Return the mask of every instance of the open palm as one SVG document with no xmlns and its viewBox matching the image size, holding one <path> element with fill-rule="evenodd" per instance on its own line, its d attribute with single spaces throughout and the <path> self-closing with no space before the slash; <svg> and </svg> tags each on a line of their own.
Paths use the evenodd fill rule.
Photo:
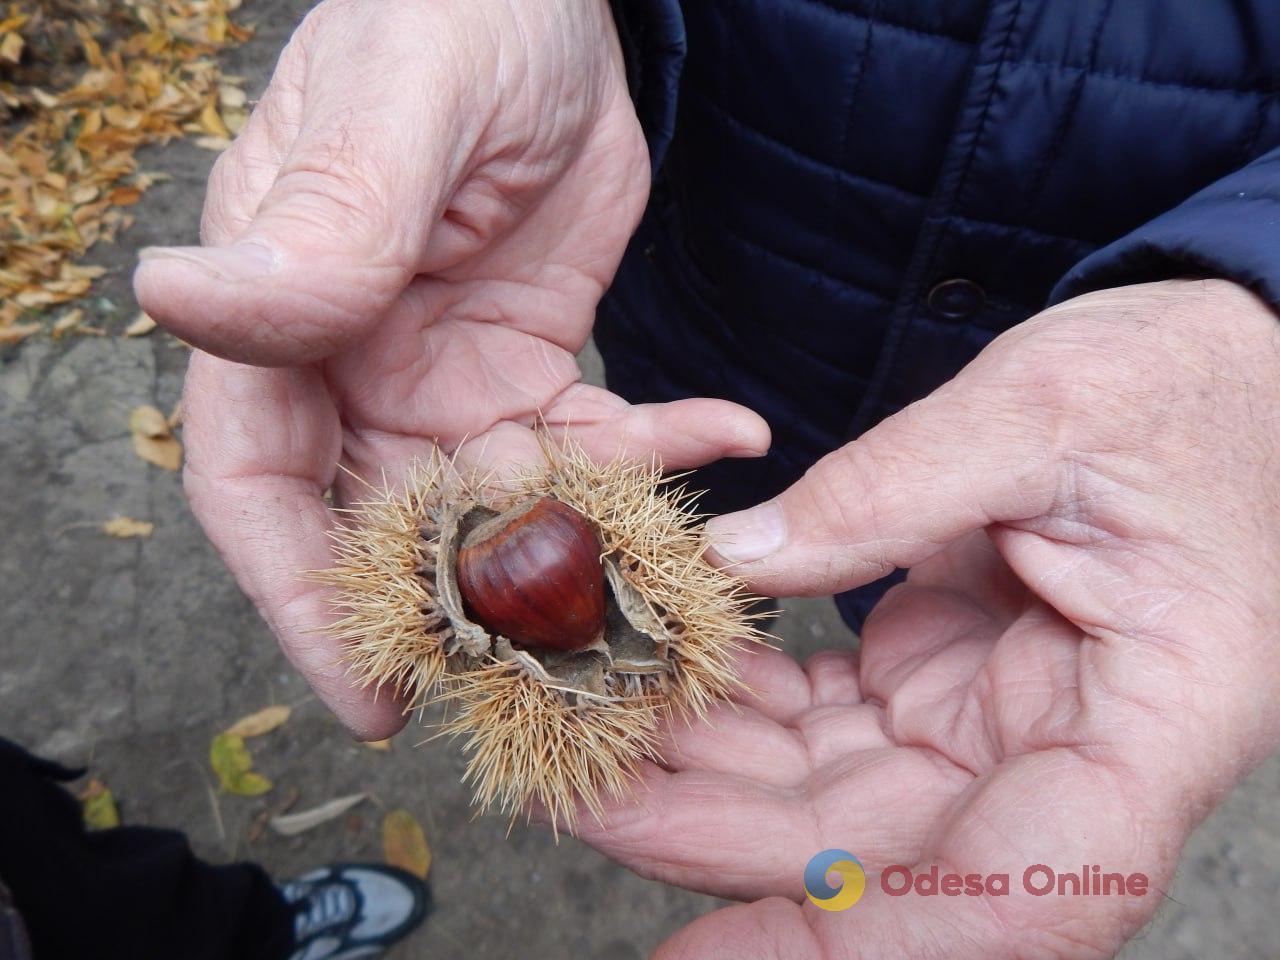
<svg viewBox="0 0 1280 960">
<path fill-rule="evenodd" d="M 602 823 L 583 815 L 579 836 L 644 875 L 750 902 L 713 913 L 676 935 L 657 955 L 662 958 L 877 958 L 1108 957 L 1156 911 L 1189 831 L 1237 781 L 1279 743 L 1280 510 L 1273 470 L 1280 380 L 1271 368 L 1279 335 L 1272 313 L 1229 284 L 1168 283 L 1080 298 L 1000 338 L 953 383 L 824 460 L 761 515 L 718 518 L 709 529 L 723 558 L 758 543 L 778 513 L 786 535 L 771 554 L 735 567 L 769 592 L 819 592 L 868 581 L 896 564 L 911 572 L 870 614 L 859 652 L 820 652 L 802 669 L 779 651 L 743 651 L 740 660 L 753 692 L 716 710 L 709 723 L 674 724 L 659 765 L 647 768 L 634 800 L 609 806 Z M 865 898 L 843 913 L 800 904 L 808 859 L 832 847 L 858 856 L 869 875 Z M 892 865 L 927 874 L 1009 875 L 1009 895 L 889 895 L 879 881 Z M 1078 877 L 1082 868 L 1146 877 L 1147 891 L 1104 896 L 1032 895 L 1023 874 L 1035 865 Z M 905 869 L 888 874 L 893 893 L 903 890 Z"/>
<path fill-rule="evenodd" d="M 768 429 L 753 413 L 715 400 L 633 408 L 607 391 L 582 385 L 574 356 L 587 340 L 594 313 L 648 196 L 649 166 L 604 0 L 562 0 L 564 24 L 544 9 L 494 0 L 455 10 L 447 5 L 329 0 L 301 25 L 243 134 L 215 166 L 206 200 L 202 248 L 163 249 L 146 256 L 135 279 L 140 301 L 161 323 L 197 345 L 185 387 L 186 489 L 203 526 L 296 663 L 339 717 L 361 736 L 383 737 L 402 725 L 401 705 L 351 687 L 337 650 L 316 631 L 330 620 L 326 589 L 298 580 L 302 572 L 328 566 L 331 512 L 321 496 L 331 488 L 338 503 L 358 498 L 358 477 L 396 476 L 435 442 L 465 465 L 492 470 L 538 458 L 534 421 L 566 427 L 592 455 L 656 454 L 672 468 L 701 464 L 726 455 L 756 455 L 768 448 Z M 476 89 L 467 79 L 473 74 L 499 78 Z"/>
<path fill-rule="evenodd" d="M 740 659 L 753 693 L 717 710 L 709 725 L 676 723 L 664 748 L 665 764 L 649 768 L 634 803 L 612 808 L 603 825 L 585 821 L 579 835 L 644 875 L 737 899 L 786 898 L 718 912 L 687 929 L 669 946 L 672 956 L 830 957 L 934 956 L 920 947 L 931 939 L 949 945 L 936 956 L 979 956 L 1001 945 L 1026 955 L 1106 957 L 1154 911 L 1187 825 L 1162 813 L 1141 786 L 1160 768 L 1131 770 L 1135 757 L 1130 707 L 1107 709 L 1125 682 L 1098 643 L 1033 595 L 1005 564 L 986 533 L 977 533 L 924 562 L 880 604 L 866 625 L 860 653 L 828 651 L 813 656 L 803 669 L 778 651 L 745 652 Z M 1153 892 L 1143 901 L 1028 896 L 1021 888 L 1022 872 L 1036 863 L 1077 875 L 1083 863 L 1150 877 Z M 871 877 L 866 898 L 846 915 L 796 907 L 806 861 L 828 847 L 854 852 Z M 923 873 L 936 863 L 941 874 L 1009 874 L 1010 897 L 886 897 L 875 876 L 895 864 Z"/>
</svg>

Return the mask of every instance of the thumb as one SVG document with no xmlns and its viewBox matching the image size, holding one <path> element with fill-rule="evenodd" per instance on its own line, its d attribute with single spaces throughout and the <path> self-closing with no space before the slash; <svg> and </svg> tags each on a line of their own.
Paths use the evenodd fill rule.
<svg viewBox="0 0 1280 960">
<path fill-rule="evenodd" d="M 222 246 L 153 248 L 143 251 L 134 279 L 135 294 L 143 309 L 171 332 L 206 351 L 231 360 L 262 365 L 298 365 L 321 359 L 362 336 L 412 279 L 411 259 L 375 239 L 402 231 L 383 200 L 366 190 L 354 191 L 335 171 L 305 171 L 296 167 L 281 174 L 265 196 L 253 221 L 232 243 Z"/>
<path fill-rule="evenodd" d="M 711 519 L 706 528 L 713 560 L 729 566 L 755 589 L 774 596 L 828 594 L 870 582 L 898 567 L 913 566 L 963 535 L 994 523 L 1028 519 L 1048 511 L 1056 488 L 1051 417 L 1025 401 L 997 411 L 982 390 L 962 376 L 816 463 L 798 482 L 774 499 L 745 511 Z"/>
<path fill-rule="evenodd" d="M 232 360 L 262 365 L 299 365 L 320 359 L 363 337 L 417 273 L 431 231 L 459 177 L 473 138 L 447 134 L 445 127 L 457 120 L 456 103 L 441 93 L 427 109 L 411 91 L 368 104 L 352 104 L 349 90 L 324 90 L 295 110 L 262 108 L 285 102 L 283 95 L 264 100 L 240 139 L 218 160 L 205 197 L 204 247 L 160 247 L 144 251 L 133 281 L 139 305 L 171 332 L 208 352 Z M 291 127 L 297 131 L 282 157 L 278 143 Z"/>
</svg>

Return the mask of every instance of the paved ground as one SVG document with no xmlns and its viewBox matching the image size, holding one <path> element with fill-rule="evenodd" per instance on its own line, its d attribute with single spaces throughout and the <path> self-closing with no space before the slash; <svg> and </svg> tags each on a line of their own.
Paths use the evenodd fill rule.
<svg viewBox="0 0 1280 960">
<path fill-rule="evenodd" d="M 707 898 L 637 879 L 572 840 L 555 845 L 544 831 L 518 828 L 507 838 L 503 820 L 470 820 L 456 751 L 440 744 L 415 749 L 420 733 L 407 731 L 387 755 L 356 745 L 306 692 L 187 514 L 177 476 L 147 466 L 133 455 L 127 429 L 128 411 L 142 402 L 168 409 L 177 398 L 187 353 L 168 338 L 35 341 L 0 356 L 0 698 L 0 731 L 42 753 L 90 767 L 115 789 L 128 822 L 185 827 L 201 854 L 218 861 L 250 856 L 281 875 L 333 858 L 377 857 L 380 807 L 406 806 L 424 822 L 435 854 L 436 913 L 421 936 L 395 953 L 400 958 L 575 957 L 626 960 L 645 956 L 668 933 L 716 905 Z M 1272 760 L 1232 797 L 1193 838 L 1177 882 L 1153 927 L 1125 952 L 1126 960 L 1280 957 L 1274 908 L 1280 889 L 1280 760 Z M 216 795 L 205 760 L 210 737 L 234 718 L 276 701 L 298 705 L 287 726 L 255 743 L 256 764 L 284 789 L 298 787 L 302 807 L 350 792 L 369 791 L 374 799 L 349 817 L 299 838 L 245 838 L 263 802 Z M 174 178 L 152 190 L 137 210 L 138 222 L 119 246 L 98 256 L 116 269 L 102 284 L 93 311 L 116 329 L 135 311 L 126 279 L 137 248 L 149 243 L 193 240 L 210 153 L 178 143 L 146 160 Z M 279 47 L 305 3 L 249 3 L 247 14 L 260 25 L 257 38 L 234 55 L 230 68 L 260 91 Z M 798 654 L 852 641 L 826 602 L 793 604 L 778 628 Z M 153 538 L 111 541 L 90 526 L 118 513 L 155 521 Z M 587 357 L 584 366 L 598 380 L 599 360 Z"/>
</svg>

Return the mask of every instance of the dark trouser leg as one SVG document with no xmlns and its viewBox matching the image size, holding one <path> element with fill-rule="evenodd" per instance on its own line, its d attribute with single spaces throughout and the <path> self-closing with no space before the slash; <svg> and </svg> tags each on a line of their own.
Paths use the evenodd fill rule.
<svg viewBox="0 0 1280 960">
<path fill-rule="evenodd" d="M 75 777 L 74 772 L 30 756 L 9 742 L 0 739 L 0 874 L 28 928 L 34 954 L 40 960 L 93 957 L 97 960 L 173 960 L 282 960 L 292 948 L 292 915 L 267 875 L 254 864 L 214 867 L 195 858 L 181 832 L 138 827 L 85 832 L 78 802 L 58 783 Z"/>
</svg>

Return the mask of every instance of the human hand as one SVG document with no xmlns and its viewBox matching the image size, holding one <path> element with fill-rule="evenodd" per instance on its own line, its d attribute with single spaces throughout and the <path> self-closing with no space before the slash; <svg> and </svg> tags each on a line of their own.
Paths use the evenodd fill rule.
<svg viewBox="0 0 1280 960">
<path fill-rule="evenodd" d="M 871 581 L 896 566 L 912 568 L 907 582 L 890 592 L 865 624 L 860 653 L 826 651 L 801 669 L 779 652 L 742 654 L 751 694 L 714 712 L 711 724 L 675 725 L 667 737 L 664 765 L 647 767 L 635 801 L 610 806 L 602 824 L 582 817 L 580 836 L 646 876 L 754 902 L 717 911 L 676 934 L 656 955 L 661 958 L 1108 957 L 1155 913 L 1190 829 L 1280 741 L 1280 476 L 1280 325 L 1271 310 L 1234 284 L 1215 281 L 1149 284 L 1085 296 L 1048 311 L 1000 337 L 952 382 L 817 464 L 803 480 L 771 503 L 709 524 L 715 549 L 757 588 L 772 594 L 822 594 Z M 807 859 L 828 847 L 854 852 L 869 872 L 865 898 L 844 913 L 798 904 Z M 1032 896 L 1023 888 L 1023 871 L 1036 864 L 1079 875 L 1081 864 L 1149 878 L 1146 896 Z M 877 876 L 894 863 L 925 873 L 1010 874 L 1009 896 L 887 896 Z"/>
<path fill-rule="evenodd" d="M 769 430 L 758 417 L 732 404 L 700 400 L 633 408 L 608 392 L 580 384 L 574 356 L 589 335 L 595 308 L 646 202 L 650 174 L 646 149 L 630 100 L 606 0 L 411 2 L 407 0 L 327 0 L 301 24 L 244 131 L 211 174 L 202 228 L 205 247 L 150 250 L 134 278 L 139 301 L 163 325 L 196 346 L 185 389 L 186 490 L 200 522 L 289 655 L 336 714 L 362 738 L 383 738 L 403 725 L 402 704 L 350 686 L 338 649 L 317 630 L 331 621 L 327 589 L 298 577 L 332 563 L 326 534 L 334 519 L 321 497 L 331 487 L 339 504 L 360 498 L 359 482 L 337 470 L 339 463 L 360 477 L 394 477 L 435 440 L 462 465 L 486 469 L 539 456 L 531 426 L 540 415 L 552 430 L 565 426 L 590 454 L 606 458 L 629 450 L 679 467 L 766 450 Z"/>
</svg>

